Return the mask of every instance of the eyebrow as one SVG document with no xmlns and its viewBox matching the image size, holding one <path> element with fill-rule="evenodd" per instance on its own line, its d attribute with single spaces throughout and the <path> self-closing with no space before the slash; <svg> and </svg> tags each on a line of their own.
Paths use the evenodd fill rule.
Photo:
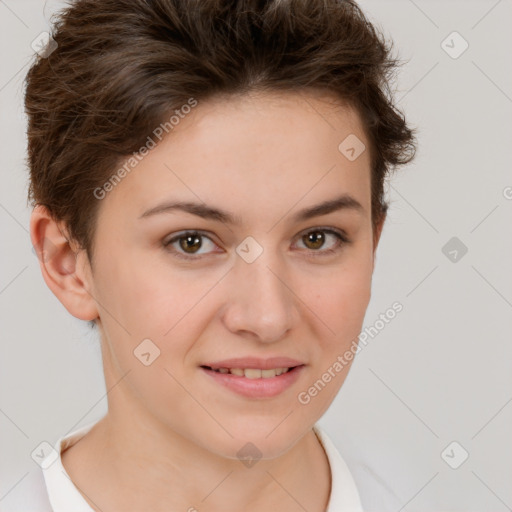
<svg viewBox="0 0 512 512">
<path fill-rule="evenodd" d="M 181 211 L 198 216 L 204 219 L 217 221 L 233 225 L 241 225 L 241 218 L 226 211 L 204 204 L 192 202 L 179 202 L 165 202 L 154 207 L 144 212 L 139 218 L 146 218 L 157 214 L 168 213 L 174 211 Z M 342 210 L 348 210 L 357 212 L 362 214 L 365 210 L 361 203 L 352 196 L 348 194 L 344 194 L 340 196 L 301 210 L 293 215 L 292 220 L 298 222 L 337 211 Z"/>
</svg>

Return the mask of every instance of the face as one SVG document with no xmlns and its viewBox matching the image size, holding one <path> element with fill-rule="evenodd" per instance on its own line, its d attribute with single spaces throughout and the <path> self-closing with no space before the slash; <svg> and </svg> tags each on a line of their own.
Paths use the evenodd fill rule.
<svg viewBox="0 0 512 512">
<path fill-rule="evenodd" d="M 357 340 L 369 300 L 375 248 L 371 223 L 370 158 L 367 149 L 355 160 L 347 158 L 337 147 L 351 134 L 369 146 L 356 113 L 344 106 L 333 107 L 332 99 L 314 94 L 264 94 L 206 101 L 199 104 L 101 200 L 95 242 L 94 264 L 88 285 L 97 305 L 102 340 L 107 389 L 120 381 L 125 399 L 122 405 L 108 402 L 121 427 L 139 420 L 173 432 L 210 451 L 232 459 L 249 440 L 267 457 L 275 457 L 292 447 L 324 413 L 346 378 L 351 362 L 338 360 Z M 313 209 L 331 201 L 331 208 Z"/>
</svg>

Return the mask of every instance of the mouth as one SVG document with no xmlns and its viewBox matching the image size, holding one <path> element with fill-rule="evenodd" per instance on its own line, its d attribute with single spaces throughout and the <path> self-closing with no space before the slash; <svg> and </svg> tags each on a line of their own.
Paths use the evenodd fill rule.
<svg viewBox="0 0 512 512">
<path fill-rule="evenodd" d="M 296 369 L 297 367 L 305 365 L 300 365 L 289 367 L 280 367 L 267 369 L 251 368 L 225 368 L 227 367 L 213 368 L 202 364 L 201 368 L 220 374 L 229 374 L 249 379 L 266 379 L 278 377 Z"/>
<path fill-rule="evenodd" d="M 287 390 L 290 390 L 300 377 L 306 366 L 305 364 L 299 364 L 295 366 L 280 366 L 263 368 L 251 367 L 253 368 L 219 366 L 218 368 L 207 365 L 202 365 L 199 367 L 209 380 L 210 383 L 214 383 L 219 385 L 221 389 L 227 389 L 239 396 L 251 399 L 270 399 L 278 396 Z"/>
</svg>

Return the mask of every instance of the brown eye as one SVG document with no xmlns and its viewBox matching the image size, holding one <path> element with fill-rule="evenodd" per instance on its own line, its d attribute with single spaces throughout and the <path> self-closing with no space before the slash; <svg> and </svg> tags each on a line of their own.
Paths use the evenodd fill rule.
<svg viewBox="0 0 512 512">
<path fill-rule="evenodd" d="M 208 251 L 208 244 L 211 244 L 213 250 L 216 244 L 206 235 L 196 231 L 190 231 L 188 232 L 183 232 L 166 241 L 163 242 L 163 246 L 178 257 L 185 259 L 198 259 L 208 254 L 209 251 L 211 253 L 216 252 L 212 250 Z M 202 248 L 207 249 L 199 252 Z"/>
<path fill-rule="evenodd" d="M 186 252 L 194 254 L 198 250 L 201 248 L 202 244 L 201 237 L 195 234 L 191 235 L 182 236 L 178 239 L 180 247 Z"/>
<path fill-rule="evenodd" d="M 303 236 L 302 239 L 307 247 L 313 249 L 320 249 L 325 242 L 325 237 L 322 231 L 312 231 Z"/>
<path fill-rule="evenodd" d="M 300 237 L 300 240 L 308 250 L 309 254 L 314 257 L 319 256 L 328 256 L 342 249 L 344 245 L 351 243 L 349 239 L 345 233 L 334 229 L 321 229 L 311 230 Z M 326 249 L 324 247 L 328 242 L 330 236 L 333 239 L 334 243 L 329 244 Z"/>
</svg>

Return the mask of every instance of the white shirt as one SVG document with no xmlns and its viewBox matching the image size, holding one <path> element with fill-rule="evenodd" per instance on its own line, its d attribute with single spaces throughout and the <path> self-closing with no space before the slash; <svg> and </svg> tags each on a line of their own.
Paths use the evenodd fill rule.
<svg viewBox="0 0 512 512">
<path fill-rule="evenodd" d="M 74 444 L 90 430 L 96 422 L 92 422 L 58 439 L 53 452 L 45 458 L 41 464 L 41 469 L 31 472 L 31 476 L 24 482 L 23 491 L 17 493 L 8 500 L 9 510 L 1 508 L 7 512 L 94 512 L 91 508 L 71 480 L 62 464 L 61 452 Z M 359 494 L 354 480 L 348 467 L 328 435 L 316 424 L 313 429 L 326 453 L 330 467 L 332 477 L 330 498 L 326 512 L 363 512 Z"/>
</svg>

